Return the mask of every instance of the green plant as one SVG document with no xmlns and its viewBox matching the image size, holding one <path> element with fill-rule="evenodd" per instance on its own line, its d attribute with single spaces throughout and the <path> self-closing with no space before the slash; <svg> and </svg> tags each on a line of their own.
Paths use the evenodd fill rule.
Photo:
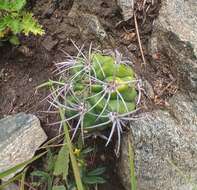
<svg viewBox="0 0 197 190">
<path fill-rule="evenodd" d="M 44 30 L 42 28 L 38 23 L 33 17 L 33 14 L 25 11 L 24 7 L 26 4 L 26 0 L 0 0 L 0 39 L 1 41 L 8 40 L 13 44 L 19 44 L 19 39 L 18 41 L 17 35 L 21 33 L 27 35 L 31 33 L 35 35 L 40 35 L 44 34 Z"/>
<path fill-rule="evenodd" d="M 32 180 L 31 185 L 36 188 L 39 189 L 43 189 L 54 190 L 63 189 L 74 190 L 79 189 L 77 184 L 79 179 L 74 178 L 74 171 L 69 167 L 70 161 L 68 155 L 69 157 L 69 151 L 65 144 L 60 148 L 60 149 L 57 155 L 56 153 L 56 149 L 55 148 L 53 152 L 49 150 L 48 151 L 47 157 L 43 158 L 43 160 L 45 163 L 43 168 L 41 169 L 37 169 L 29 174 L 32 176 Z M 73 151 L 73 153 L 76 159 L 77 166 L 79 170 L 82 187 L 82 189 L 89 190 L 91 186 L 97 185 L 98 184 L 105 183 L 104 179 L 101 175 L 105 172 L 105 168 L 103 167 L 98 167 L 95 169 L 90 169 L 87 160 L 88 155 L 94 150 L 91 148 L 80 149 L 76 147 L 75 147 Z"/>
<path fill-rule="evenodd" d="M 64 142 L 65 142 L 69 152 L 69 156 L 70 158 L 73 171 L 75 180 L 76 181 L 76 185 L 78 190 L 84 190 L 83 185 L 81 179 L 79 168 L 77 164 L 76 158 L 73 151 L 73 145 L 71 141 L 69 131 L 68 126 L 65 122 L 64 119 L 65 121 L 65 111 L 60 108 L 59 107 L 59 111 L 62 122 L 63 120 L 62 124 L 64 128 L 65 137 Z"/>
<path fill-rule="evenodd" d="M 128 137 L 128 145 L 129 145 L 128 147 L 129 159 L 130 175 L 131 190 L 137 190 L 137 182 L 135 174 L 135 170 L 134 155 L 134 151 L 130 141 Z"/>
<path fill-rule="evenodd" d="M 103 175 L 105 171 L 105 167 L 97 167 L 94 169 L 90 169 L 87 163 L 87 157 L 94 149 L 89 147 L 84 149 L 75 148 L 74 152 L 76 156 L 78 165 L 80 170 L 80 173 L 83 184 L 85 188 L 86 189 L 88 190 L 91 185 L 93 185 L 102 184 L 106 182 L 104 178 L 100 175 Z"/>
<path fill-rule="evenodd" d="M 108 145 L 115 131 L 117 131 L 118 139 L 118 145 L 117 152 L 119 151 L 121 135 L 123 129 L 129 121 L 138 119 L 133 114 L 137 112 L 136 105 L 139 103 L 141 95 L 141 89 L 139 81 L 136 79 L 135 74 L 131 67 L 128 65 L 129 61 L 121 61 L 120 56 L 104 55 L 96 51 L 92 52 L 92 47 L 90 46 L 88 55 L 86 56 L 84 52 L 74 44 L 78 51 L 78 55 L 76 57 L 68 55 L 68 59 L 64 62 L 57 64 L 57 68 L 56 72 L 61 76 L 58 81 L 51 80 L 38 87 L 42 87 L 47 85 L 50 87 L 51 93 L 47 98 L 50 104 L 50 109 L 53 108 L 64 110 L 64 115 L 65 119 L 62 119 L 58 122 L 50 124 L 53 125 L 58 124 L 62 125 L 63 122 L 68 122 L 72 120 L 78 120 L 76 126 L 71 129 L 73 132 L 72 139 L 76 136 L 78 129 L 81 128 L 81 134 L 83 140 L 84 138 L 84 134 L 92 132 L 96 130 L 101 131 L 107 128 L 111 128 L 111 131 L 107 141 L 106 146 Z M 138 88 L 138 94 L 136 88 Z"/>
</svg>

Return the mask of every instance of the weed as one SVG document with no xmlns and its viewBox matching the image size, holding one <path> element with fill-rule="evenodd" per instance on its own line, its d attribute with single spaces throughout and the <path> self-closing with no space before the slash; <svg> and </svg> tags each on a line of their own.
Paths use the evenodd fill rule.
<svg viewBox="0 0 197 190">
<path fill-rule="evenodd" d="M 57 155 L 54 150 L 53 153 L 50 151 L 48 151 L 48 156 L 44 159 L 46 163 L 42 170 L 36 170 L 31 173 L 32 179 L 31 186 L 32 186 L 36 188 L 43 189 L 47 187 L 48 190 L 59 189 L 67 189 L 71 190 L 78 189 L 78 182 L 74 176 L 73 172 L 74 171 L 69 169 L 70 162 L 69 157 L 68 158 L 69 153 L 68 149 L 64 146 L 62 146 Z M 81 183 L 82 185 L 81 189 L 89 190 L 91 186 L 97 185 L 98 184 L 105 183 L 104 179 L 101 175 L 105 172 L 105 168 L 103 167 L 98 167 L 94 169 L 90 169 L 87 161 L 87 157 L 93 150 L 92 148 L 88 147 L 89 148 L 79 149 L 78 147 L 74 147 L 74 148 L 73 152 L 76 159 L 77 166 L 79 170 Z"/>
<path fill-rule="evenodd" d="M 0 0 L 0 39 L 1 41 L 5 41 L 9 40 L 9 42 L 15 45 L 19 45 L 19 41 L 17 35 L 21 33 L 27 35 L 31 33 L 35 35 L 40 35 L 44 34 L 44 30 L 42 28 L 38 23 L 33 17 L 33 14 L 25 11 L 24 7 L 26 4 L 26 0 Z"/>
</svg>

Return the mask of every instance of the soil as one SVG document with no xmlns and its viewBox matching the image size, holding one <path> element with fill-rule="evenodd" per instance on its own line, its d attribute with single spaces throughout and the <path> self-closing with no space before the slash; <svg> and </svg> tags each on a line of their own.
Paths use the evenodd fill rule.
<svg viewBox="0 0 197 190">
<path fill-rule="evenodd" d="M 55 136 L 58 132 L 58 128 L 47 125 L 52 121 L 56 120 L 56 117 L 41 112 L 47 110 L 48 104 L 42 100 L 46 97 L 48 93 L 47 89 L 42 89 L 36 92 L 36 87 L 46 81 L 50 78 L 55 77 L 53 71 L 55 67 L 54 64 L 65 59 L 64 51 L 74 56 L 77 52 L 72 43 L 71 39 L 78 45 L 88 47 L 91 42 L 96 49 L 112 49 L 116 48 L 133 62 L 133 66 L 139 78 L 146 80 L 152 85 L 155 96 L 151 98 L 144 95 L 142 103 L 143 108 L 148 110 L 157 108 L 157 106 L 165 106 L 167 98 L 173 94 L 176 84 L 172 87 L 164 89 L 172 80 L 172 74 L 170 69 L 167 65 L 167 60 L 163 60 L 163 68 L 156 68 L 151 65 L 152 56 L 155 60 L 162 59 L 159 55 L 148 55 L 148 40 L 150 36 L 152 28 L 152 24 L 158 13 L 159 7 L 159 2 L 155 1 L 154 5 L 147 4 L 143 10 L 142 5 L 143 0 L 138 0 L 136 8 L 139 29 L 144 53 L 147 61 L 147 65 L 143 66 L 135 29 L 135 25 L 133 19 L 126 22 L 123 21 L 120 11 L 117 6 L 115 0 L 108 1 L 106 0 L 96 0 L 94 5 L 88 6 L 84 6 L 82 11 L 87 13 L 96 15 L 99 19 L 108 36 L 106 40 L 102 41 L 91 35 L 84 35 L 76 25 L 71 22 L 68 15 L 72 7 L 72 1 L 65 0 L 58 5 L 50 4 L 55 1 L 45 0 L 35 1 L 32 0 L 30 4 L 35 16 L 43 26 L 45 30 L 45 35 L 40 37 L 31 36 L 27 37 L 21 37 L 21 45 L 18 47 L 13 47 L 8 44 L 0 48 L 0 119 L 7 115 L 14 114 L 20 112 L 25 112 L 35 114 L 40 118 L 43 127 L 49 137 Z M 119 190 L 123 189 L 120 184 L 115 172 L 109 167 L 109 183 L 99 188 L 105 190 L 110 189 Z M 115 162 L 113 157 L 110 161 L 110 166 Z M 147 12 L 143 11 L 150 6 Z"/>
</svg>

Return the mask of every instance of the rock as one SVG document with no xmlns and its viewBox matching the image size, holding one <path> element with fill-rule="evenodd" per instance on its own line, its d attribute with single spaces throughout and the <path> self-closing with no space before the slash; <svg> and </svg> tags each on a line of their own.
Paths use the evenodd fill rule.
<svg viewBox="0 0 197 190">
<path fill-rule="evenodd" d="M 106 32 L 96 15 L 90 13 L 86 13 L 86 11 L 80 8 L 82 7 L 85 9 L 84 7 L 88 7 L 87 8 L 97 1 L 91 1 L 87 3 L 87 0 L 75 0 L 73 4 L 72 8 L 68 15 L 71 19 L 71 24 L 75 26 L 79 29 L 80 33 L 83 38 L 86 38 L 90 39 L 92 35 L 93 38 L 97 37 L 101 42 L 107 36 Z M 98 4 L 98 1 L 97 2 Z"/>
<path fill-rule="evenodd" d="M 121 158 L 119 165 L 119 174 L 126 190 L 130 190 L 129 162 L 128 159 L 128 137 L 133 145 L 135 156 L 135 169 L 137 178 L 138 188 L 140 190 L 147 190 L 151 189 L 158 190 L 192 190 L 197 183 L 197 98 L 195 94 L 187 95 L 179 94 L 170 100 L 170 105 L 169 110 L 158 110 L 151 113 L 142 114 L 143 118 L 131 124 L 131 132 L 124 139 L 123 137 Z"/>
<path fill-rule="evenodd" d="M 28 57 L 32 57 L 34 53 L 30 48 L 24 45 L 22 45 L 18 47 L 17 50 L 25 56 Z"/>
<path fill-rule="evenodd" d="M 147 190 L 151 189 L 158 190 L 193 190 L 197 182 L 197 94 L 197 32 L 197 0 L 161 0 L 161 8 L 158 18 L 155 20 L 149 48 L 152 55 L 160 54 L 168 60 L 171 69 L 178 78 L 180 82 L 180 87 L 182 92 L 172 97 L 169 101 L 169 107 L 163 110 L 156 110 L 152 112 L 141 114 L 142 118 L 131 123 L 131 132 L 123 139 L 121 156 L 119 166 L 119 174 L 126 189 L 130 190 L 130 180 L 128 154 L 128 137 L 134 147 L 135 161 L 135 168 L 139 190 Z M 153 64 L 158 64 L 157 68 L 163 64 L 163 59 L 155 60 L 153 56 Z"/>
<path fill-rule="evenodd" d="M 116 0 L 112 0 L 108 1 L 104 0 L 74 0 L 74 3 L 73 1 L 71 12 L 78 11 L 85 13 L 89 13 L 102 16 L 106 16 L 110 17 L 117 13 L 118 9 L 117 3 Z"/>
<path fill-rule="evenodd" d="M 197 130 L 197 95 L 193 93 L 191 93 L 187 95 L 180 94 L 175 96 L 171 98 L 169 102 L 170 104 L 170 111 L 174 116 L 178 122 L 182 125 L 189 125 L 186 127 L 192 128 L 195 130 Z"/>
<path fill-rule="evenodd" d="M 30 159 L 34 156 L 35 152 L 41 144 L 45 141 L 46 141 L 47 137 L 45 133 L 42 128 L 41 128 L 39 119 L 35 116 L 30 114 L 20 113 L 13 116 L 9 116 L 5 118 L 0 120 L 0 173 L 9 169 L 15 166 L 20 163 L 21 163 Z M 14 174 L 7 177 L 9 178 L 14 176 Z"/>
<path fill-rule="evenodd" d="M 106 38 L 107 35 L 98 18 L 98 17 L 92 14 L 83 13 L 79 13 L 72 17 L 74 20 L 74 25 L 78 27 L 79 30 L 82 37 L 87 38 L 87 37 L 90 38 L 92 37 L 89 35 L 92 35 L 94 39 L 95 35 L 101 42 L 104 38 Z"/>
<path fill-rule="evenodd" d="M 150 50 L 152 55 L 158 52 L 163 54 L 169 58 L 170 66 L 174 68 L 180 79 L 181 83 L 181 88 L 183 88 L 197 92 L 197 30 L 197 0 L 163 0 L 161 4 L 161 9 L 157 18 L 154 23 L 152 36 L 150 42 Z"/>
<path fill-rule="evenodd" d="M 32 57 L 34 53 L 30 48 L 24 45 L 22 45 L 20 46 L 16 49 L 26 57 Z"/>
<path fill-rule="evenodd" d="M 122 13 L 124 21 L 126 21 L 133 17 L 134 13 L 134 0 L 117 0 L 117 3 L 120 8 L 122 11 Z"/>
</svg>

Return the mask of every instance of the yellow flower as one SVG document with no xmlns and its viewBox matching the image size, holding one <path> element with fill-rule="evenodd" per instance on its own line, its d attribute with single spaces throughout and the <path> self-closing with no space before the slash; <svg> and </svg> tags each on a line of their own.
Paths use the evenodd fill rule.
<svg viewBox="0 0 197 190">
<path fill-rule="evenodd" d="M 78 157 L 79 157 L 81 150 L 76 148 L 74 150 L 74 154 Z"/>
</svg>

